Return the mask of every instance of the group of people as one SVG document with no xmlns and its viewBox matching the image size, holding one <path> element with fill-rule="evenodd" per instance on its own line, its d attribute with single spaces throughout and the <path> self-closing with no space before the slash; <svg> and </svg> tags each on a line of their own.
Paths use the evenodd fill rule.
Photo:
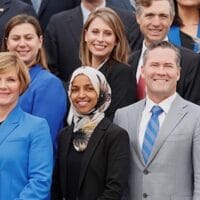
<svg viewBox="0 0 200 200">
<path fill-rule="evenodd" d="M 136 0 L 135 14 L 110 7 L 102 0 L 97 0 L 95 4 L 88 0 L 82 0 L 78 6 L 70 10 L 64 11 L 53 16 L 45 28 L 41 28 L 40 23 L 34 16 L 23 14 L 12 17 L 6 24 L 3 35 L 0 57 L 0 178 L 0 199 L 14 200 L 12 199 L 93 200 L 101 199 L 130 200 L 152 199 L 150 200 L 171 199 L 198 200 L 200 196 L 199 188 L 200 184 L 199 174 L 200 164 L 200 107 L 196 104 L 200 104 L 200 56 L 197 52 L 198 40 L 193 40 L 198 29 L 197 25 L 193 30 L 187 29 L 182 0 Z M 173 33 L 177 14 L 180 22 L 178 31 L 182 38 L 177 45 L 173 39 L 178 37 Z M 185 39 L 185 35 L 190 34 L 190 45 Z M 56 74 L 51 73 L 51 68 Z M 46 29 L 44 35 L 42 29 Z M 196 19 L 194 14 L 192 20 Z M 46 55 L 44 45 L 47 51 Z"/>
</svg>

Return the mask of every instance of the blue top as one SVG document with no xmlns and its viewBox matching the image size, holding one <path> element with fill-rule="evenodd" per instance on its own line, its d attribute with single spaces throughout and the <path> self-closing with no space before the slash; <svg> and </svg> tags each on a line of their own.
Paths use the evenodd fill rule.
<svg viewBox="0 0 200 200">
<path fill-rule="evenodd" d="M 0 200 L 43 200 L 47 199 L 48 194 L 50 190 L 52 173 L 53 167 L 53 151 L 49 129 L 48 125 L 46 120 L 29 114 L 25 112 L 18 106 L 16 106 L 0 126 Z"/>
<path fill-rule="evenodd" d="M 175 25 L 174 25 L 172 26 L 171 26 L 169 31 L 168 34 L 169 41 L 176 45 L 180 47 L 181 46 L 182 46 L 181 42 L 180 31 L 180 27 Z M 194 46 L 193 51 L 197 53 L 199 53 L 200 51 L 200 44 L 196 43 L 195 42 L 194 40 Z M 199 22 L 197 36 L 195 37 L 200 38 L 200 24 Z"/>
<path fill-rule="evenodd" d="M 55 151 L 57 146 L 56 139 L 60 129 L 64 126 L 64 120 L 67 109 L 67 97 L 65 89 L 63 84 L 59 78 L 58 78 L 47 70 L 43 69 L 39 64 L 36 65 L 29 69 L 31 80 L 30 84 L 28 88 L 22 96 L 20 96 L 19 103 L 23 110 L 29 113 L 46 119 L 49 125 L 50 129 L 51 136 L 54 144 Z"/>
</svg>

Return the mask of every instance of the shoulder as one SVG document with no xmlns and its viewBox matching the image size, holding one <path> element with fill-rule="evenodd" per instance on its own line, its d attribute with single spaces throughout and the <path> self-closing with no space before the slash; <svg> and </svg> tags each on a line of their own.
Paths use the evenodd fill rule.
<svg viewBox="0 0 200 200">
<path fill-rule="evenodd" d="M 194 113 L 195 114 L 199 116 L 200 116 L 200 106 L 196 104 L 184 99 L 181 97 L 182 102 L 187 106 L 183 107 L 188 110 L 188 112 Z"/>
<path fill-rule="evenodd" d="M 122 115 L 130 113 L 132 113 L 138 109 L 143 105 L 144 105 L 144 100 L 140 100 L 142 101 L 139 101 L 130 105 L 117 109 L 116 114 Z"/>
<path fill-rule="evenodd" d="M 98 126 L 97 129 L 100 129 L 104 131 L 105 133 L 106 138 L 108 138 L 112 140 L 119 138 L 128 138 L 128 134 L 126 130 L 120 127 L 109 120 L 108 118 L 104 117 L 104 118 Z"/>
<path fill-rule="evenodd" d="M 43 118 L 30 114 L 26 112 L 22 111 L 24 113 L 23 116 L 22 120 L 26 126 L 26 123 L 29 124 L 29 129 L 30 127 L 35 129 L 38 128 L 38 129 L 42 127 L 46 127 L 47 129 L 48 125 L 47 121 Z"/>
<path fill-rule="evenodd" d="M 107 70 L 112 69 L 109 71 L 112 71 L 112 73 L 128 73 L 132 72 L 132 68 L 128 65 L 117 61 L 112 59 L 111 59 L 104 65 L 109 69 Z"/>
<path fill-rule="evenodd" d="M 178 48 L 181 55 L 181 58 L 189 59 L 193 60 L 191 59 L 200 59 L 200 55 L 196 53 L 189 49 L 183 47 L 179 47 L 175 46 Z M 183 57 L 186 56 L 188 57 Z"/>
<path fill-rule="evenodd" d="M 120 17 L 132 18 L 132 20 L 135 20 L 134 16 L 136 15 L 131 11 L 123 9 L 120 9 L 113 6 L 107 6 L 109 7 L 115 11 Z"/>
<path fill-rule="evenodd" d="M 62 19 L 67 20 L 68 20 L 70 16 L 74 16 L 76 14 L 81 12 L 80 6 L 78 6 L 72 9 L 67 10 L 59 12 L 60 13 L 55 14 L 52 16 L 50 21 L 53 22 L 55 22 L 59 20 L 64 20 Z"/>
<path fill-rule="evenodd" d="M 13 9 L 13 12 L 15 9 L 15 13 L 18 14 L 23 13 L 30 14 L 36 17 L 37 17 L 37 16 L 32 6 L 27 3 L 20 1 L 16 0 L 12 0 L 11 2 L 10 0 L 10 5 Z"/>
<path fill-rule="evenodd" d="M 40 83 L 44 82 L 42 83 L 46 85 L 51 84 L 57 84 L 55 83 L 59 84 L 62 84 L 62 81 L 56 76 L 49 71 L 45 69 L 43 69 L 41 68 L 37 74 L 35 78 L 37 79 L 35 80 L 41 81 L 38 83 Z"/>
</svg>

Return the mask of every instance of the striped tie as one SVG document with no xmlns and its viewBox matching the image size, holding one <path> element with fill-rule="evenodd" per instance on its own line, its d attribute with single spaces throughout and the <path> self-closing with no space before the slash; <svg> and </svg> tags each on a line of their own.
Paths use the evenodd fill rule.
<svg viewBox="0 0 200 200">
<path fill-rule="evenodd" d="M 155 142 L 156 137 L 159 130 L 159 122 L 158 117 L 163 111 L 161 107 L 157 106 L 153 106 L 151 110 L 152 114 L 147 126 L 147 128 L 145 132 L 143 144 L 142 148 L 142 152 L 145 163 L 146 164 L 150 155 L 152 151 L 153 146 Z"/>
</svg>

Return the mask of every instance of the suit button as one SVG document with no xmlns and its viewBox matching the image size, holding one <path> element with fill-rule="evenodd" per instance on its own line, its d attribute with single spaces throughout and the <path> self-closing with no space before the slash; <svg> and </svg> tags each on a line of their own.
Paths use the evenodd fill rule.
<svg viewBox="0 0 200 200">
<path fill-rule="evenodd" d="M 143 172 L 146 176 L 149 172 L 146 168 Z"/>
<path fill-rule="evenodd" d="M 143 193 L 143 198 L 147 198 L 149 196 L 145 193 Z"/>
</svg>

